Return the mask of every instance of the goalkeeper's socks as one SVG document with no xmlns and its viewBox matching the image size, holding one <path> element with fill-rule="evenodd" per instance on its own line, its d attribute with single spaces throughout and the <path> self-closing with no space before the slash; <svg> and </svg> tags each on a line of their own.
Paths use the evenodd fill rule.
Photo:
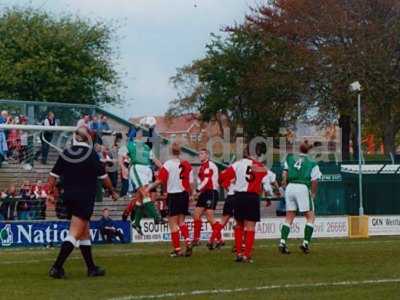
<svg viewBox="0 0 400 300">
<path fill-rule="evenodd" d="M 282 226 L 281 231 L 281 244 L 286 244 L 286 242 L 288 238 L 290 231 L 290 225 L 288 223 L 284 223 Z"/>
<path fill-rule="evenodd" d="M 88 270 L 94 270 L 96 266 L 95 266 L 92 255 L 91 246 L 91 241 L 89 240 L 81 240 L 79 243 L 80 246 L 79 247 L 81 251 L 81 253 L 85 261 Z"/>
<path fill-rule="evenodd" d="M 314 229 L 314 224 L 308 223 L 305 225 L 304 234 L 304 243 L 308 245 L 311 242 L 312 236 Z"/>
<path fill-rule="evenodd" d="M 62 268 L 65 262 L 68 257 L 72 252 L 76 246 L 77 243 L 75 238 L 69 235 L 68 235 L 62 244 L 61 247 L 59 254 L 53 266 L 53 267 L 58 269 Z"/>
<path fill-rule="evenodd" d="M 161 217 L 157 211 L 157 210 L 153 202 L 152 203 L 150 199 L 150 202 L 148 202 L 144 203 L 144 209 L 148 216 L 156 221 L 162 220 L 161 219 Z"/>
<path fill-rule="evenodd" d="M 202 222 L 201 220 L 194 220 L 194 241 L 199 241 L 200 239 L 201 232 Z"/>
</svg>

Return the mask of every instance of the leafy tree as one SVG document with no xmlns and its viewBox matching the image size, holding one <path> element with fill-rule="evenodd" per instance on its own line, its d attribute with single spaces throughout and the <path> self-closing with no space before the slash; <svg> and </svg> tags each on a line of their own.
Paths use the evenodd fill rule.
<svg viewBox="0 0 400 300">
<path fill-rule="evenodd" d="M 0 98 L 43 101 L 54 101 L 91 104 L 110 103 L 121 100 L 118 93 L 120 86 L 119 76 L 115 70 L 115 55 L 111 43 L 114 37 L 115 27 L 101 22 L 92 22 L 75 17 L 69 16 L 56 17 L 45 12 L 37 10 L 11 8 L 0 12 Z"/>
<path fill-rule="evenodd" d="M 205 58 L 195 61 L 191 65 L 178 69 L 178 74 L 170 79 L 179 91 L 178 98 L 171 103 L 170 114 L 177 114 L 188 111 L 198 111 L 206 121 L 224 116 L 228 118 L 232 134 L 239 126 L 244 129 L 245 137 L 249 139 L 255 136 L 278 136 L 280 128 L 298 116 L 304 109 L 302 98 L 303 81 L 297 80 L 305 74 L 301 56 L 293 53 L 286 43 L 271 37 L 266 37 L 244 27 L 241 27 L 229 32 L 226 39 L 213 35 L 211 41 L 207 46 L 207 52 Z"/>
<path fill-rule="evenodd" d="M 296 50 L 307 53 L 306 58 L 311 68 L 306 69 L 312 84 L 308 94 L 310 103 L 317 103 L 321 119 L 338 118 L 343 131 L 343 155 L 345 159 L 349 156 L 348 144 L 351 133 L 356 137 L 354 128 L 356 101 L 356 96 L 349 93 L 348 87 L 351 82 L 357 80 L 363 84 L 364 114 L 368 124 L 377 128 L 384 143 L 386 153 L 395 152 L 395 138 L 400 129 L 400 98 L 398 93 L 400 86 L 400 50 L 400 6 L 398 0 L 296 0 L 276 0 L 261 6 L 254 10 L 252 15 L 248 17 L 248 26 L 268 36 L 272 35 L 287 42 Z"/>
</svg>

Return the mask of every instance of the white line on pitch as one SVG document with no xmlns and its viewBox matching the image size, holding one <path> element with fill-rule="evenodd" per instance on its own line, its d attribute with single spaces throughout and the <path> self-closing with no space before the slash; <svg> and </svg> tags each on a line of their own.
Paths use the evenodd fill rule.
<svg viewBox="0 0 400 300">
<path fill-rule="evenodd" d="M 372 284 L 400 283 L 400 278 L 389 278 L 387 279 L 355 281 L 326 282 L 312 283 L 290 284 L 262 286 L 249 288 L 221 289 L 205 290 L 198 290 L 186 292 L 180 292 L 159 294 L 147 295 L 131 295 L 120 297 L 112 298 L 108 300 L 137 300 L 158 299 L 171 298 L 193 296 L 205 295 L 218 294 L 229 294 L 241 292 L 250 292 L 267 290 L 284 289 L 311 288 L 343 286 L 369 285 Z"/>
</svg>

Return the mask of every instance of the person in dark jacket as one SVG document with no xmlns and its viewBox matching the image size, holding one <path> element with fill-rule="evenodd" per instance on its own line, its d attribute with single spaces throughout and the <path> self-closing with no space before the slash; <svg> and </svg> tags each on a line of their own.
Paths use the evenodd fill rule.
<svg viewBox="0 0 400 300">
<path fill-rule="evenodd" d="M 121 232 L 115 227 L 114 222 L 110 217 L 108 208 L 104 208 L 102 216 L 100 220 L 100 230 L 102 237 L 102 239 L 108 243 L 112 243 L 113 239 L 114 238 L 118 238 L 121 243 L 124 243 L 124 237 L 122 232 Z"/>
</svg>

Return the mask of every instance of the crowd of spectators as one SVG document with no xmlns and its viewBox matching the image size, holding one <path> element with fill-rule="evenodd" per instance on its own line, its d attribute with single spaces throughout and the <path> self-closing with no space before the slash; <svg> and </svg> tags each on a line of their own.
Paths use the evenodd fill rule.
<svg viewBox="0 0 400 300">
<path fill-rule="evenodd" d="M 129 172 L 130 160 L 127 155 L 121 155 L 120 149 L 123 144 L 124 139 L 122 133 L 117 133 L 112 130 L 106 115 L 95 115 L 83 114 L 76 124 L 77 127 L 86 126 L 90 131 L 95 150 L 101 162 L 104 163 L 105 167 L 114 187 L 119 189 L 121 197 L 126 196 L 131 197 L 135 191 L 135 187 L 129 179 Z M 5 220 L 19 220 L 44 219 L 46 214 L 47 189 L 47 185 L 39 181 L 34 184 L 28 181 L 24 181 L 19 187 L 18 184 L 11 185 L 4 191 L 0 193 L 0 219 Z M 40 135 L 41 146 L 34 154 L 32 146 L 27 144 L 34 141 L 28 141 L 28 131 L 13 129 L 8 130 L 0 130 L 0 163 L 5 160 L 15 159 L 21 164 L 26 158 L 30 148 L 32 160 L 41 161 L 42 164 L 47 164 L 49 151 L 49 147 L 48 142 L 52 142 L 53 136 L 53 131 L 43 131 Z M 28 124 L 28 119 L 24 116 L 12 116 L 6 111 L 1 111 L 0 124 Z M 68 217 L 63 209 L 62 196 L 62 182 L 59 187 L 61 201 L 57 203 L 55 208 L 57 217 L 62 218 Z M 39 123 L 45 126 L 58 126 L 54 112 L 48 112 L 47 117 Z M 126 132 L 126 142 L 131 141 L 135 139 L 137 133 L 135 127 L 132 125 L 128 132 Z M 166 212 L 166 204 L 159 200 L 156 204 L 161 213 Z M 99 194 L 98 201 L 102 201 L 103 195 L 103 190 L 99 181 Z"/>
<path fill-rule="evenodd" d="M 39 180 L 35 183 L 31 183 L 29 180 L 25 180 L 19 188 L 17 189 L 16 185 L 12 184 L 4 191 L 0 192 L 0 220 L 30 220 L 45 219 L 46 215 L 46 209 L 48 190 L 48 185 Z"/>
<path fill-rule="evenodd" d="M 20 163 L 27 157 L 28 153 L 28 132 L 17 129 L 13 129 L 7 130 L 0 129 L 0 167 L 5 161 L 12 160 L 17 161 Z M 0 124 L 11 124 L 28 125 L 28 118 L 23 115 L 14 116 L 10 115 L 7 111 L 3 110 L 0 116 Z"/>
</svg>

